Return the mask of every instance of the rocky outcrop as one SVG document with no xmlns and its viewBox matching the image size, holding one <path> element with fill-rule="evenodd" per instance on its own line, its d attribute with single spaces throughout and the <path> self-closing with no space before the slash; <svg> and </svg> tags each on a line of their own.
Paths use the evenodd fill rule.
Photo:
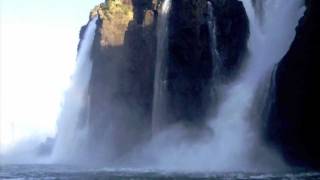
<svg viewBox="0 0 320 180">
<path fill-rule="evenodd" d="M 153 92 L 154 67 L 156 52 L 156 21 L 157 15 L 155 7 L 158 7 L 152 3 L 141 4 L 130 0 L 114 0 L 97 6 L 90 15 L 99 15 L 98 26 L 91 54 L 93 65 L 92 73 L 89 90 L 90 98 L 90 133 L 93 137 L 92 138 L 99 142 L 101 150 L 108 146 L 109 156 L 116 158 L 131 150 L 136 145 L 146 140 L 151 135 L 151 119 Z M 95 147 L 95 151 L 99 151 L 99 147 Z M 98 157 L 101 159 L 109 157 Z M 137 14 L 142 13 L 139 17 Z M 113 144 L 106 144 L 111 142 Z"/>
<path fill-rule="evenodd" d="M 213 21 L 215 36 L 215 46 L 217 54 L 215 65 L 216 66 L 217 74 L 222 81 L 229 81 L 236 77 L 241 69 L 241 65 L 243 65 L 244 56 L 247 51 L 247 40 L 249 36 L 249 22 L 244 7 L 240 1 L 236 0 L 211 0 L 212 5 Z"/>
<path fill-rule="evenodd" d="M 177 123 L 177 122 L 192 123 L 192 126 L 199 125 L 204 122 L 204 117 L 210 101 L 210 83 L 212 76 L 212 71 L 213 63 L 210 48 L 209 30 L 206 17 L 207 11 L 207 0 L 181 0 L 179 1 L 172 1 L 169 17 L 168 42 L 168 49 L 167 56 L 164 60 L 164 67 L 161 82 L 165 82 L 165 88 L 162 93 L 166 93 L 166 99 L 164 107 L 162 107 L 167 109 L 162 113 L 165 117 L 161 117 L 161 121 L 166 121 L 161 126 Z"/>
<path fill-rule="evenodd" d="M 133 19 L 133 9 L 132 5 L 124 3 L 119 0 L 115 0 L 113 1 L 107 1 L 106 4 L 101 4 L 99 9 L 98 10 L 99 16 L 102 21 L 102 26 L 100 30 L 101 35 L 101 39 L 100 42 L 101 46 L 118 46 L 123 44 L 124 42 L 124 37 L 127 30 L 129 24 Z"/>
<path fill-rule="evenodd" d="M 234 76 L 240 68 L 242 56 L 246 49 L 246 41 L 248 37 L 248 21 L 245 10 L 241 2 L 234 0 L 211 0 L 212 8 L 210 8 L 207 0 L 181 0 L 177 1 L 172 1 L 172 5 L 169 17 L 168 57 L 166 58 L 161 81 L 165 84 L 164 93 L 166 94 L 165 109 L 163 113 L 165 117 L 162 117 L 164 124 L 173 124 L 179 122 L 183 122 L 189 127 L 196 127 L 204 125 L 208 113 L 214 109 L 214 104 L 218 103 L 216 92 L 214 88 L 215 83 L 225 82 L 226 79 Z M 215 51 L 220 55 L 216 56 Z M 220 69 L 216 72 L 213 70 Z"/>
<path fill-rule="evenodd" d="M 91 11 L 91 18 L 97 15 L 99 19 L 91 55 L 93 66 L 89 90 L 89 99 L 90 119 L 89 124 L 90 134 L 94 140 L 93 144 L 100 144 L 101 147 L 92 146 L 95 151 L 102 151 L 107 145 L 109 157 L 119 157 L 125 154 L 139 144 L 151 137 L 153 93 L 154 89 L 155 63 L 157 54 L 157 31 L 158 9 L 163 1 L 157 0 L 110 0 L 105 3 L 98 5 Z M 168 125 L 179 122 L 189 127 L 196 127 L 196 132 L 202 132 L 201 128 L 205 123 L 206 116 L 214 101 L 218 101 L 211 95 L 216 91 L 212 88 L 215 82 L 221 82 L 220 75 L 213 72 L 219 61 L 223 62 L 220 67 L 226 76 L 235 73 L 240 66 L 241 53 L 245 48 L 248 26 L 244 8 L 238 0 L 212 0 L 213 8 L 212 13 L 215 17 L 214 27 L 209 25 L 208 0 L 173 0 L 170 12 L 168 30 L 168 45 L 167 56 L 163 61 L 165 67 L 160 80 L 165 84 L 165 92 L 167 96 L 165 117 L 161 118 L 167 121 Z M 213 53 L 213 45 L 221 55 L 216 58 Z M 217 41 L 213 44 L 211 37 L 214 30 Z M 80 32 L 80 39 L 86 27 L 85 25 Z M 105 142 L 111 142 L 114 144 L 108 146 Z M 99 159 L 109 158 L 99 156 Z"/>
<path fill-rule="evenodd" d="M 295 39 L 287 53 L 279 64 L 276 74 L 276 80 L 273 89 L 272 94 L 274 94 L 269 117 L 266 123 L 266 139 L 280 150 L 287 161 L 294 165 L 311 167 L 320 169 L 320 155 L 319 136 L 320 122 L 318 116 L 318 109 L 316 97 L 318 96 L 318 92 L 316 88 L 319 84 L 318 79 L 319 75 L 318 71 L 319 67 L 318 62 L 320 58 L 320 34 L 319 36 L 320 28 L 319 22 L 320 16 L 320 1 L 316 0 L 306 0 L 307 9 L 304 18 L 300 21 Z"/>
</svg>

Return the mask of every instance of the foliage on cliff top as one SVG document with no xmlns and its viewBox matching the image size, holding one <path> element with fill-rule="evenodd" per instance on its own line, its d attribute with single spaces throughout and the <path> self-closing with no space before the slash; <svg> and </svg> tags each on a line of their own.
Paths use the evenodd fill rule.
<svg viewBox="0 0 320 180">
<path fill-rule="evenodd" d="M 133 17 L 133 7 L 129 0 L 109 0 L 104 3 L 102 3 L 96 6 L 91 10 L 90 15 L 92 17 L 98 15 L 99 15 L 101 19 L 107 18 L 110 20 L 114 19 L 115 18 L 119 19 L 120 18 L 125 20 L 126 19 L 132 19 Z"/>
<path fill-rule="evenodd" d="M 104 3 L 102 3 L 94 8 L 91 12 L 91 17 L 98 15 L 100 19 L 102 22 L 102 26 L 100 30 L 101 35 L 101 39 L 100 44 L 103 46 L 115 46 L 123 44 L 125 32 L 126 32 L 129 24 L 133 19 L 134 14 L 133 9 L 133 7 L 130 0 L 109 0 Z"/>
<path fill-rule="evenodd" d="M 115 16 L 120 16 L 124 19 L 132 19 L 133 17 L 133 8 L 131 4 L 120 0 L 108 0 L 102 7 L 104 14 L 107 18 L 112 18 Z"/>
</svg>

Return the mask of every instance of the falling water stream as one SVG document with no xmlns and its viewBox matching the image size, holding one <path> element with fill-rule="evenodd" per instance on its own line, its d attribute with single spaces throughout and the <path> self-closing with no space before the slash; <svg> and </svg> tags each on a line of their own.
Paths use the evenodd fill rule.
<svg viewBox="0 0 320 180">
<path fill-rule="evenodd" d="M 171 0 L 165 0 L 162 5 L 161 8 L 160 14 L 157 27 L 158 30 L 157 35 L 157 51 L 156 68 L 154 86 L 153 108 L 152 117 L 152 122 L 153 122 L 152 126 L 153 132 L 159 131 L 161 128 L 162 124 L 158 122 L 163 122 L 164 114 L 165 112 L 163 108 L 166 100 L 165 93 L 163 89 L 165 85 L 162 79 L 162 73 L 164 72 L 165 64 L 165 59 L 167 54 L 168 32 L 168 17 L 171 6 Z"/>
<path fill-rule="evenodd" d="M 55 145 L 52 156 L 54 160 L 61 162 L 66 161 L 70 158 L 71 159 L 78 154 L 81 148 L 85 149 L 84 145 L 80 145 L 88 135 L 87 132 L 87 125 L 80 126 L 80 124 L 86 124 L 88 115 L 81 114 L 86 107 L 89 100 L 88 93 L 88 87 L 91 75 L 92 67 L 92 62 L 90 59 L 90 54 L 95 34 L 96 28 L 96 24 L 98 17 L 94 17 L 89 23 L 84 34 L 84 37 L 82 41 L 78 52 L 76 68 L 72 78 L 72 83 L 69 90 L 66 93 L 60 117 L 58 120 L 58 131 Z"/>
<path fill-rule="evenodd" d="M 284 1 L 278 0 L 268 0 L 256 2 L 262 4 L 264 14 L 260 17 L 255 11 L 254 6 L 250 0 L 242 0 L 249 18 L 250 30 L 250 37 L 248 41 L 248 47 L 249 51 L 247 57 L 247 65 L 236 81 L 227 86 L 221 87 L 225 98 L 219 108 L 218 113 L 210 122 L 210 126 L 214 131 L 214 137 L 212 146 L 216 153 L 215 154 L 221 162 L 228 162 L 234 166 L 241 166 L 245 163 L 256 148 L 254 143 L 257 139 L 255 131 L 251 125 L 254 120 L 250 115 L 250 111 L 253 105 L 256 92 L 259 86 L 268 74 L 272 72 L 273 66 L 280 61 L 288 49 L 295 35 L 295 29 L 301 16 L 303 15 L 303 0 L 297 0 Z"/>
</svg>

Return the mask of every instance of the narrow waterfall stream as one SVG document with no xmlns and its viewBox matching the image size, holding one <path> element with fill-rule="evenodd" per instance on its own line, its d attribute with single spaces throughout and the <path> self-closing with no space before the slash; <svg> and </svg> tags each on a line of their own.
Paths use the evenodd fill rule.
<svg viewBox="0 0 320 180">
<path fill-rule="evenodd" d="M 170 10 L 171 4 L 171 0 L 165 0 L 162 5 L 158 22 L 157 29 L 158 27 L 157 34 L 157 54 L 155 75 L 154 88 L 153 108 L 152 117 L 152 131 L 155 132 L 160 130 L 162 125 L 161 122 L 165 121 L 164 120 L 164 106 L 166 99 L 163 89 L 165 85 L 162 79 L 162 74 L 164 70 L 165 66 L 165 59 L 167 54 L 168 32 L 168 14 Z"/>
<path fill-rule="evenodd" d="M 86 134 L 87 132 L 88 115 L 82 114 L 84 112 L 88 112 L 83 108 L 87 108 L 87 104 L 89 99 L 88 94 L 88 87 L 91 75 L 92 66 L 92 62 L 90 59 L 90 54 L 95 34 L 96 29 L 96 25 L 98 17 L 94 17 L 89 23 L 84 35 L 83 41 L 81 42 L 79 51 L 78 52 L 76 68 L 74 73 L 72 77 L 72 83 L 69 90 L 66 93 L 64 101 L 63 106 L 58 123 L 58 134 L 52 156 L 53 159 L 59 161 L 66 161 L 79 153 L 79 149 L 85 149 L 84 145 L 80 144 L 86 141 L 83 140 L 89 135 Z"/>
</svg>

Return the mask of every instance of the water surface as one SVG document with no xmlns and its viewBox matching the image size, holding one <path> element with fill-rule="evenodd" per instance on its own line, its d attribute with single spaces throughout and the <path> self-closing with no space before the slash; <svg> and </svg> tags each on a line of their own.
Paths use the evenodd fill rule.
<svg viewBox="0 0 320 180">
<path fill-rule="evenodd" d="M 320 180 L 320 172 L 316 172 L 274 173 L 246 173 L 240 172 L 228 173 L 206 172 L 189 173 L 179 172 L 172 172 L 155 170 L 139 169 L 111 169 L 107 168 L 101 169 L 92 169 L 63 165 L 0 165 L 0 179 L 16 179 L 26 179 L 30 180 L 34 179 L 55 180 L 76 180 L 92 179 L 96 180 L 105 179 L 116 180 L 120 179 L 141 180 L 178 180 L 201 179 L 223 179 L 227 179 L 225 180 L 234 179 L 239 180 L 248 179 L 287 180 L 294 180 L 303 179 Z"/>
</svg>

